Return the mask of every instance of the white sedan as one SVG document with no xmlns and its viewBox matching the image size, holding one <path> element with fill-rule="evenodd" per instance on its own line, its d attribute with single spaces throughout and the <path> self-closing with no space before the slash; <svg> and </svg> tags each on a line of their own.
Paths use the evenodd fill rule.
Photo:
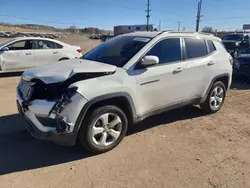
<svg viewBox="0 0 250 188">
<path fill-rule="evenodd" d="M 9 72 L 22 71 L 33 67 L 42 65 L 47 64 L 52 62 L 64 60 L 72 58 L 78 58 L 82 56 L 81 49 L 79 46 L 72 46 L 68 44 L 55 40 L 46 38 L 32 37 L 21 37 L 19 38 L 14 38 L 0 44 L 0 72 Z"/>
</svg>

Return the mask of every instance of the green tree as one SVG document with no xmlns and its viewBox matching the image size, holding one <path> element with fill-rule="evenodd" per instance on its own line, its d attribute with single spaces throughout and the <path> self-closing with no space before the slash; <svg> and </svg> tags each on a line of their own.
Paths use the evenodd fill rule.
<svg viewBox="0 0 250 188">
<path fill-rule="evenodd" d="M 209 27 L 205 26 L 202 30 L 202 32 L 210 33 L 214 33 L 212 32 L 214 31 L 212 27 Z"/>
</svg>

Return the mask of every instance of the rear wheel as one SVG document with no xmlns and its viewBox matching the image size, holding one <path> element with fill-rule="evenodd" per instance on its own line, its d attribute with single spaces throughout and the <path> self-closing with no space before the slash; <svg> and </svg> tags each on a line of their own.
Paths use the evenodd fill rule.
<svg viewBox="0 0 250 188">
<path fill-rule="evenodd" d="M 210 90 L 206 100 L 204 103 L 200 104 L 200 107 L 204 110 L 209 113 L 214 113 L 220 110 L 220 109 L 223 105 L 225 98 L 226 92 L 226 88 L 223 82 L 219 81 L 217 82 L 215 82 Z"/>
<path fill-rule="evenodd" d="M 118 145 L 121 141 L 125 135 L 127 130 L 128 125 L 128 121 L 126 116 L 124 112 L 119 108 L 115 106 L 105 106 L 99 108 L 95 110 L 91 113 L 90 117 L 86 119 L 83 123 L 79 133 L 79 138 L 80 142 L 85 148 L 91 152 L 97 153 L 101 153 L 106 152 L 112 149 Z"/>
</svg>

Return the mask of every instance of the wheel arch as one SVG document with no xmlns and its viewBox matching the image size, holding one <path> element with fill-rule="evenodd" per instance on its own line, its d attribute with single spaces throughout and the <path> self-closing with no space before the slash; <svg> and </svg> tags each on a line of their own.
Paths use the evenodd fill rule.
<svg viewBox="0 0 250 188">
<path fill-rule="evenodd" d="M 223 82 L 227 90 L 228 88 L 229 90 L 230 75 L 228 73 L 224 73 L 224 74 L 219 75 L 213 78 L 206 92 L 206 94 L 208 94 L 212 86 L 215 82 L 219 81 Z"/>
<path fill-rule="evenodd" d="M 129 93 L 123 92 L 119 92 L 115 93 L 107 94 L 96 97 L 93 99 L 87 102 L 83 107 L 77 119 L 76 125 L 74 129 L 74 131 L 77 135 L 83 123 L 85 118 L 95 109 L 102 106 L 109 105 L 113 105 L 118 107 L 122 109 L 127 116 L 129 123 L 136 123 L 137 121 L 137 119 L 135 105 L 132 98 Z"/>
<path fill-rule="evenodd" d="M 203 103 L 205 101 L 208 94 L 210 90 L 215 82 L 219 81 L 223 82 L 227 90 L 229 89 L 230 85 L 229 86 L 230 82 L 230 74 L 228 73 L 223 73 L 225 74 L 221 74 L 214 77 L 211 81 L 207 89 L 204 98 L 203 96 L 200 102 L 201 103 Z"/>
</svg>

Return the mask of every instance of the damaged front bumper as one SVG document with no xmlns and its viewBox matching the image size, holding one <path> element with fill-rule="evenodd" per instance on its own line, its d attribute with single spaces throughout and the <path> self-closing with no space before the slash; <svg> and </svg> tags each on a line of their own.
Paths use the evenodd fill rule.
<svg viewBox="0 0 250 188">
<path fill-rule="evenodd" d="M 38 100 L 29 101 L 29 102 L 24 101 L 20 95 L 20 92 L 17 87 L 17 107 L 19 112 L 30 124 L 25 125 L 27 130 L 29 131 L 31 135 L 38 139 L 46 140 L 50 140 L 59 144 L 64 145 L 75 145 L 78 130 L 79 126 L 77 123 L 78 117 L 80 112 L 83 107 L 87 102 L 87 100 L 77 92 L 70 99 L 64 96 L 59 100 L 56 101 Z"/>
</svg>

